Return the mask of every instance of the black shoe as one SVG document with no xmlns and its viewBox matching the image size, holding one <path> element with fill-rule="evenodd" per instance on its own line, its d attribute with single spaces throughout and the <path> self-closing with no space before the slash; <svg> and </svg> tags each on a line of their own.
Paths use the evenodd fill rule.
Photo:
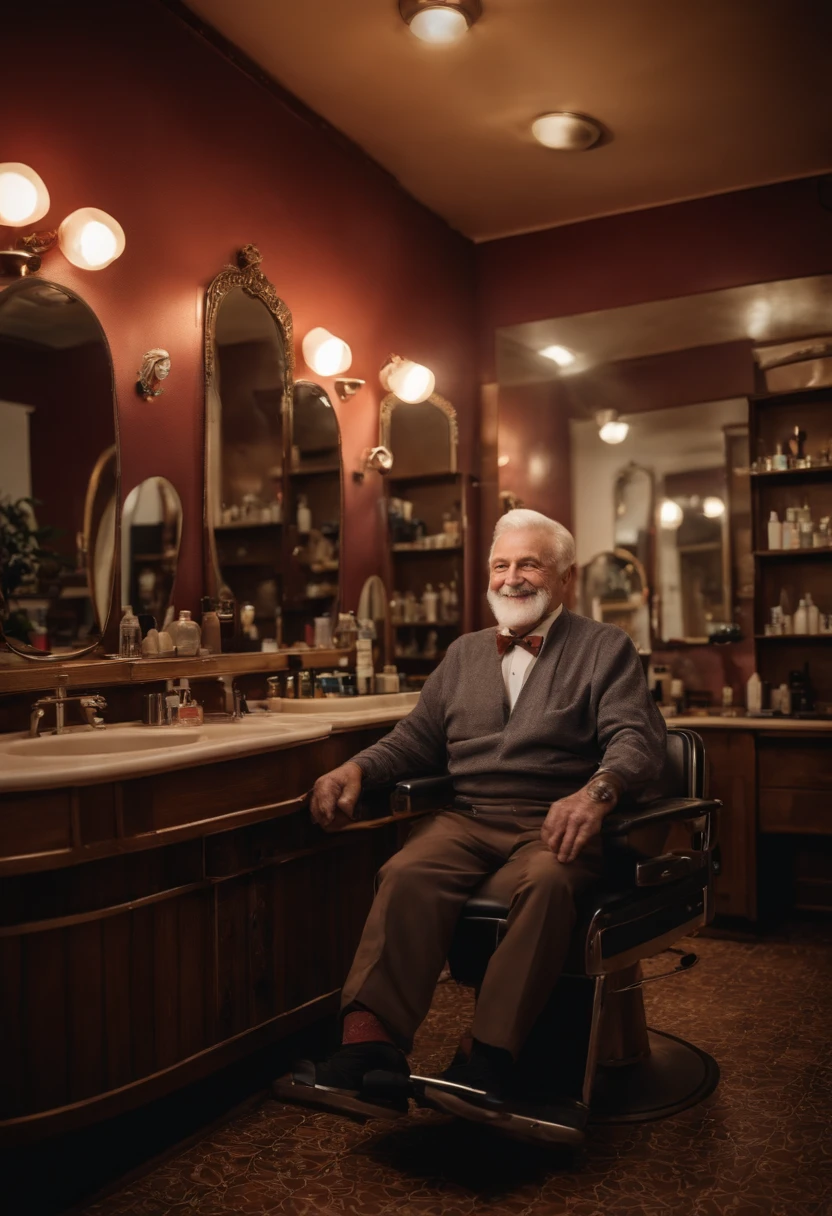
<svg viewBox="0 0 832 1216">
<path fill-rule="evenodd" d="M 272 1091 L 277 1098 L 338 1111 L 352 1115 L 387 1117 L 408 1111 L 409 1069 L 404 1053 L 386 1041 L 343 1045 L 325 1062 L 317 1063 L 307 1060 L 297 1061 L 288 1076 L 273 1082 Z M 368 1087 L 366 1080 L 369 1073 L 373 1083 Z"/>
<path fill-rule="evenodd" d="M 442 1080 L 468 1089 L 495 1099 L 502 1098 L 510 1086 L 514 1071 L 514 1062 L 509 1052 L 476 1042 L 468 1058 L 458 1051 L 451 1064 L 441 1075 Z"/>
</svg>

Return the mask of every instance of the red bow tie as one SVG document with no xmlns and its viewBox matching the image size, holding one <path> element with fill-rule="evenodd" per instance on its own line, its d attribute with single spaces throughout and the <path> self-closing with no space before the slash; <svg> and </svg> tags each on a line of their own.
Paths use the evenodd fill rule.
<svg viewBox="0 0 832 1216">
<path fill-rule="evenodd" d="M 496 636 L 497 649 L 500 656 L 504 656 L 512 647 L 516 645 L 528 650 L 533 657 L 537 657 L 544 641 L 544 635 L 518 636 L 502 634 L 498 632 Z"/>
</svg>

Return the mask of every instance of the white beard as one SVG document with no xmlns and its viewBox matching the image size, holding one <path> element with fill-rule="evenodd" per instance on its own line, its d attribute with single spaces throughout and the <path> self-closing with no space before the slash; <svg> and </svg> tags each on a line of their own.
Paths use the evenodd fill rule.
<svg viewBox="0 0 832 1216">
<path fill-rule="evenodd" d="M 489 590 L 487 594 L 488 603 L 499 625 L 513 631 L 523 633 L 548 615 L 552 597 L 550 592 L 543 588 L 536 589 L 533 594 L 528 594 L 528 588 L 514 588 L 513 594 L 505 589 L 497 592 Z"/>
</svg>

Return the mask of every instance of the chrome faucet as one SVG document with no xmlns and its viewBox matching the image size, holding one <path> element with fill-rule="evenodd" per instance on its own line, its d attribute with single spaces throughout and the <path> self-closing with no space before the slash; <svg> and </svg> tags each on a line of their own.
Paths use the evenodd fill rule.
<svg viewBox="0 0 832 1216">
<path fill-rule="evenodd" d="M 230 715 L 234 721 L 242 721 L 249 711 L 245 701 L 245 697 L 241 689 L 235 687 L 233 676 L 223 675 L 217 677 L 218 681 L 223 685 L 224 695 L 225 712 Z"/>
<path fill-rule="evenodd" d="M 54 695 L 40 698 L 32 705 L 30 717 L 30 737 L 36 737 L 48 706 L 55 706 L 55 728 L 53 733 L 60 735 L 66 731 L 66 706 L 71 703 L 78 703 L 85 721 L 93 729 L 103 729 L 105 724 L 102 717 L 98 716 L 96 712 L 107 708 L 107 703 L 104 697 L 97 694 L 87 694 L 67 696 L 66 691 L 68 678 L 65 674 L 58 677 Z"/>
</svg>

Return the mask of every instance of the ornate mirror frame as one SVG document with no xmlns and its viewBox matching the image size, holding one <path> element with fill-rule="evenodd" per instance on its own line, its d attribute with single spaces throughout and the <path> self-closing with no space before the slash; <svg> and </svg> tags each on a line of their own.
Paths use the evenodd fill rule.
<svg viewBox="0 0 832 1216">
<path fill-rule="evenodd" d="M 210 499 L 215 437 L 210 426 L 209 396 L 216 369 L 216 329 L 218 312 L 222 302 L 231 290 L 240 287 L 249 295 L 260 300 L 273 316 L 283 341 L 285 365 L 284 399 L 282 405 L 284 440 L 289 427 L 294 378 L 293 324 L 291 311 L 278 295 L 275 287 L 260 269 L 262 256 L 255 244 L 246 244 L 237 252 L 237 266 L 227 264 L 211 282 L 206 291 L 204 326 L 204 465 L 203 518 L 205 566 L 205 593 L 216 598 L 222 580 L 212 522 L 214 505 Z"/>
<path fill-rule="evenodd" d="M 417 404 L 430 404 L 436 407 L 446 415 L 449 425 L 449 468 L 442 472 L 458 473 L 458 439 L 459 435 L 457 413 L 454 407 L 447 399 L 436 393 L 432 393 L 425 401 Z M 379 443 L 392 452 L 391 435 L 392 415 L 397 405 L 404 404 L 395 394 L 391 393 L 383 398 L 379 408 Z"/>
</svg>

